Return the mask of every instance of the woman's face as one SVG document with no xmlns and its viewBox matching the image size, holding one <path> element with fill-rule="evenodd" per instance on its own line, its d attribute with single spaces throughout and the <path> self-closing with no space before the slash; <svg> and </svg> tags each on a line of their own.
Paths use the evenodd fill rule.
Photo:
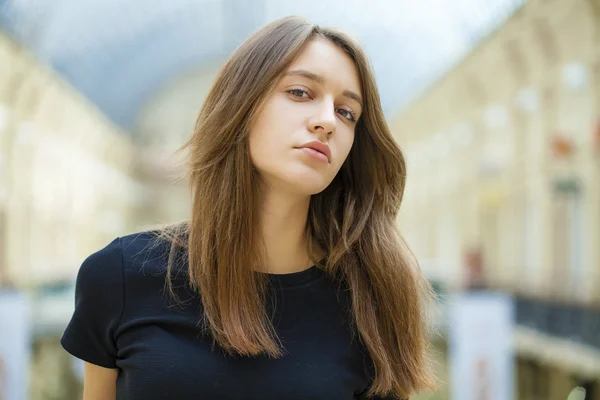
<svg viewBox="0 0 600 400">
<path fill-rule="evenodd" d="M 321 192 L 331 183 L 347 157 L 353 144 L 356 123 L 362 111 L 360 78 L 353 60 L 342 50 L 330 41 L 319 38 L 310 41 L 294 62 L 285 70 L 252 127 L 249 137 L 250 156 L 254 166 L 269 187 L 304 195 L 311 195 Z"/>
</svg>

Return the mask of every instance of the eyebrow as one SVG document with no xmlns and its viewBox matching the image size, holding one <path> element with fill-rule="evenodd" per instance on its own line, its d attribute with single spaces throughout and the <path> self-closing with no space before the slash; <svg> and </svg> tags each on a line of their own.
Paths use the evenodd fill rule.
<svg viewBox="0 0 600 400">
<path fill-rule="evenodd" d="M 325 84 L 325 78 L 321 76 L 306 70 L 298 69 L 300 70 L 294 70 L 286 72 L 284 76 L 301 76 L 314 81 L 322 85 Z M 361 108 L 363 107 L 363 104 L 361 96 L 354 92 L 349 90 L 343 90 L 342 95 L 354 100 L 360 104 Z"/>
</svg>

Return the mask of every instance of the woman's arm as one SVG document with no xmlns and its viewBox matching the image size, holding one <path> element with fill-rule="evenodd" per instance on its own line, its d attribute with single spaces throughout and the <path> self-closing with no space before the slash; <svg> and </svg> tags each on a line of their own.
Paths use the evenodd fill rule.
<svg viewBox="0 0 600 400">
<path fill-rule="evenodd" d="M 116 400 L 116 381 L 118 369 L 111 369 L 102 367 L 86 362 L 84 364 L 84 381 L 83 400 Z"/>
</svg>

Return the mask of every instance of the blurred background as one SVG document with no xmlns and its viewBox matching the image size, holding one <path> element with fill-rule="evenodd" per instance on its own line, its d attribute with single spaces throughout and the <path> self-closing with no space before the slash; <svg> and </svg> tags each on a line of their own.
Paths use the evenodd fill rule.
<svg viewBox="0 0 600 400">
<path fill-rule="evenodd" d="M 438 293 L 432 338 L 440 387 L 436 393 L 423 393 L 419 399 L 488 400 L 600 400 L 600 0 L 345 0 L 282 1 L 278 0 L 177 0 L 165 1 L 117 0 L 0 0 L 0 399 L 80 399 L 82 365 L 62 350 L 58 341 L 73 311 L 75 275 L 84 258 L 119 236 L 188 217 L 187 183 L 178 179 L 178 159 L 172 154 L 191 134 L 195 119 L 218 68 L 242 40 L 266 22 L 291 14 L 306 16 L 313 23 L 341 28 L 361 40 L 373 63 L 389 125 L 408 158 L 408 183 L 398 223 Z"/>
</svg>

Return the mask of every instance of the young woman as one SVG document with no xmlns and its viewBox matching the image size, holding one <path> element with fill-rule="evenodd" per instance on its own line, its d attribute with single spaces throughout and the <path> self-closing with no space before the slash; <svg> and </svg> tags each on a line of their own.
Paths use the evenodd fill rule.
<svg viewBox="0 0 600 400">
<path fill-rule="evenodd" d="M 218 76 L 202 108 L 193 134 L 187 145 L 193 202 L 191 220 L 154 231 L 120 237 L 85 260 L 78 274 L 75 313 L 61 341 L 66 350 L 85 361 L 84 399 L 301 399 L 406 398 L 421 388 L 433 388 L 433 380 L 427 365 L 424 311 L 430 291 L 396 229 L 396 217 L 402 198 L 406 175 L 404 159 L 386 124 L 372 73 L 362 49 L 346 35 L 291 17 L 271 23 L 246 40 L 231 56 Z"/>
</svg>

